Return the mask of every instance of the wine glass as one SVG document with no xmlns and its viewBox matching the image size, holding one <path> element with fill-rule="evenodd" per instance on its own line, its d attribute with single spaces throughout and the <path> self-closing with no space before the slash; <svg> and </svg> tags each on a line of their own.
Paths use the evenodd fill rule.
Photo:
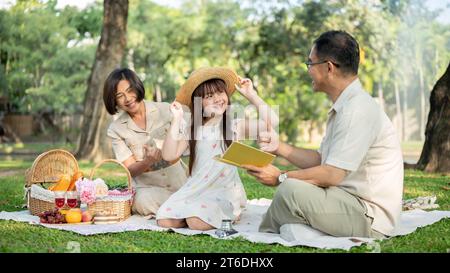
<svg viewBox="0 0 450 273">
<path fill-rule="evenodd" d="M 77 207 L 78 203 L 78 195 L 77 191 L 70 191 L 66 192 L 67 201 L 67 205 L 71 208 L 73 208 Z"/>
<path fill-rule="evenodd" d="M 55 200 L 55 204 L 58 209 L 62 209 L 60 208 L 64 207 L 65 201 L 65 191 L 55 191 L 54 194 Z"/>
</svg>

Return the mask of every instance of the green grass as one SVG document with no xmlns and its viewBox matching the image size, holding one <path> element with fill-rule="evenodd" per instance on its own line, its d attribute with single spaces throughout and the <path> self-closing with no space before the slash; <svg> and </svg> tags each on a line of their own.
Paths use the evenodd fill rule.
<svg viewBox="0 0 450 273">
<path fill-rule="evenodd" d="M 44 142 L 33 142 L 31 143 L 0 143 L 0 154 L 17 154 L 38 153 L 36 154 L 42 153 L 51 149 L 64 149 L 69 151 L 73 151 L 76 145 L 66 143 L 58 142 L 54 143 Z"/>
<path fill-rule="evenodd" d="M 70 232 L 50 229 L 18 222 L 0 220 L 0 252 L 67 252 L 68 243 L 74 241 L 79 243 L 81 252 L 189 252 L 193 253 L 226 252 L 250 253 L 285 252 L 343 252 L 338 250 L 323 250 L 306 247 L 286 247 L 276 244 L 269 245 L 252 243 L 240 238 L 229 240 L 218 240 L 206 235 L 190 236 L 185 236 L 171 232 L 139 231 L 89 236 L 83 236 Z M 450 248 L 450 220 L 446 219 L 429 226 L 420 228 L 412 234 L 387 240 L 380 243 L 381 252 L 448 252 Z M 411 198 L 426 195 L 437 195 L 441 210 L 450 210 L 450 196 L 448 190 L 450 177 L 437 174 L 427 174 L 417 171 L 406 171 L 405 182 L 405 198 Z M 23 191 L 24 177 L 21 171 L 11 175 L 0 176 L 0 211 L 19 211 L 24 202 L 23 197 Z M 248 198 L 272 198 L 275 189 L 263 186 L 245 173 L 241 171 L 241 177 L 247 192 Z M 0 166 L 0 173 L 13 169 L 20 171 L 30 167 L 33 161 L 1 161 Z M 113 171 L 114 177 L 104 176 L 108 183 L 122 183 L 126 180 L 122 170 Z M 98 174 L 102 176 L 115 169 L 114 165 L 105 165 Z M 350 252 L 370 252 L 372 248 L 365 246 L 352 248 Z M 87 173 L 92 169 L 93 164 L 81 162 L 81 170 Z"/>
<path fill-rule="evenodd" d="M 1 161 L 0 162 L 0 172 L 3 171 L 22 170 L 24 170 L 32 165 L 32 162 L 24 160 L 3 160 Z"/>
</svg>

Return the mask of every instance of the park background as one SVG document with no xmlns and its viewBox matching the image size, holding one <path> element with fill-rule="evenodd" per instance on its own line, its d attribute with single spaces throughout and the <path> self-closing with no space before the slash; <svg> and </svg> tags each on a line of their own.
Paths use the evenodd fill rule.
<svg viewBox="0 0 450 273">
<path fill-rule="evenodd" d="M 448 71 L 450 56 L 450 1 L 389 0 L 283 1 L 241 0 L 217 0 L 153 1 L 148 0 L 88 1 L 26 1 L 0 0 L 0 123 L 4 130 L 0 145 L 1 210 L 19 210 L 23 202 L 22 189 L 25 169 L 29 167 L 38 154 L 53 148 L 67 149 L 75 154 L 84 172 L 88 173 L 96 161 L 113 156 L 105 131 L 112 118 L 106 114 L 101 97 L 103 80 L 112 69 L 119 66 L 128 67 L 136 71 L 145 84 L 147 100 L 172 102 L 180 86 L 193 70 L 202 66 L 230 66 L 241 75 L 252 79 L 259 94 L 269 104 L 279 106 L 281 139 L 301 147 L 317 148 L 325 132 L 326 119 L 331 103 L 323 93 L 313 93 L 305 65 L 312 43 L 322 32 L 332 29 L 342 29 L 352 34 L 360 42 L 361 56 L 359 75 L 364 87 L 377 101 L 394 123 L 401 141 L 405 162 L 414 167 L 422 153 L 430 110 L 430 97 L 437 81 Z M 436 195 L 442 209 L 450 209 L 448 165 L 440 171 L 435 168 L 430 172 L 407 170 L 405 176 L 405 198 Z M 399 238 L 383 244 L 383 251 L 446 251 L 450 246 L 448 235 L 450 221 L 441 221 L 428 232 L 409 239 Z M 126 235 L 119 235 L 110 248 L 107 244 L 95 246 L 94 240 L 85 239 L 86 251 L 200 251 L 201 247 L 191 249 L 192 238 L 181 238 L 177 235 L 151 235 L 161 239 L 160 245 L 128 245 Z M 38 240 L 37 246 L 18 244 L 16 234 L 10 239 L 5 235 L 0 242 L 0 251 L 64 251 L 64 244 L 54 243 L 51 247 Z M 303 252 L 312 249 L 259 246 L 255 248 L 245 241 L 236 245 L 225 243 L 217 251 L 282 251 Z M 249 198 L 272 198 L 274 189 L 265 188 L 241 171 Z M 24 224 L 2 222 L 0 228 L 6 234 L 18 228 L 28 229 Z M 179 240 L 179 245 L 165 246 L 164 236 Z M 57 231 L 46 231 L 61 238 L 74 237 Z M 245 105 L 243 97 L 236 93 L 232 100 Z M 37 236 L 25 231 L 24 242 Z M 34 231 L 46 237 L 47 233 L 34 226 Z M 279 161 L 280 168 L 291 168 L 285 162 Z M 203 239 L 200 244 L 208 245 L 209 239 Z M 449 113 L 449 104 L 441 108 Z"/>
</svg>

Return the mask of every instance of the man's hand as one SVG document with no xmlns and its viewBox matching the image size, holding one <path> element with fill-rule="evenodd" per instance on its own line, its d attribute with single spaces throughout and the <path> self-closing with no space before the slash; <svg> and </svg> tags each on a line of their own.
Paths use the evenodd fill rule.
<svg viewBox="0 0 450 273">
<path fill-rule="evenodd" d="M 271 164 L 268 165 L 264 167 L 258 167 L 250 165 L 243 165 L 242 167 L 246 169 L 249 174 L 255 177 L 263 184 L 269 186 L 277 186 L 278 184 L 278 178 L 281 173 L 281 172 L 278 168 Z"/>
<path fill-rule="evenodd" d="M 277 133 L 271 128 L 270 127 L 270 131 L 261 131 L 258 136 L 258 143 L 260 147 L 263 151 L 271 153 L 276 154 L 279 147 L 279 137 Z"/>
</svg>

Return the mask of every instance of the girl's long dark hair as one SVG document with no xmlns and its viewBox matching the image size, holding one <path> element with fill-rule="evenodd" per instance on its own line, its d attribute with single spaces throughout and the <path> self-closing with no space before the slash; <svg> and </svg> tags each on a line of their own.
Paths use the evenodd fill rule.
<svg viewBox="0 0 450 273">
<path fill-rule="evenodd" d="M 196 124 L 194 121 L 194 115 L 195 111 L 194 106 L 194 98 L 199 97 L 203 99 L 205 96 L 219 92 L 226 92 L 228 99 L 228 105 L 230 105 L 230 99 L 226 91 L 227 90 L 226 85 L 224 81 L 219 79 L 211 79 L 200 84 L 194 91 L 191 97 L 191 121 L 193 121 L 191 128 L 191 132 L 189 142 L 190 157 L 189 160 L 189 175 L 191 175 L 195 160 L 196 156 L 196 142 L 195 133 L 198 127 L 202 125 L 205 119 L 203 116 L 204 109 L 202 109 L 202 124 Z M 232 141 L 233 140 L 228 138 L 233 135 L 229 132 L 231 132 L 231 121 L 227 116 L 227 112 L 225 111 L 222 118 L 222 132 L 224 143 L 224 147 L 225 149 L 231 145 Z M 229 136 L 227 139 L 227 135 Z"/>
</svg>

